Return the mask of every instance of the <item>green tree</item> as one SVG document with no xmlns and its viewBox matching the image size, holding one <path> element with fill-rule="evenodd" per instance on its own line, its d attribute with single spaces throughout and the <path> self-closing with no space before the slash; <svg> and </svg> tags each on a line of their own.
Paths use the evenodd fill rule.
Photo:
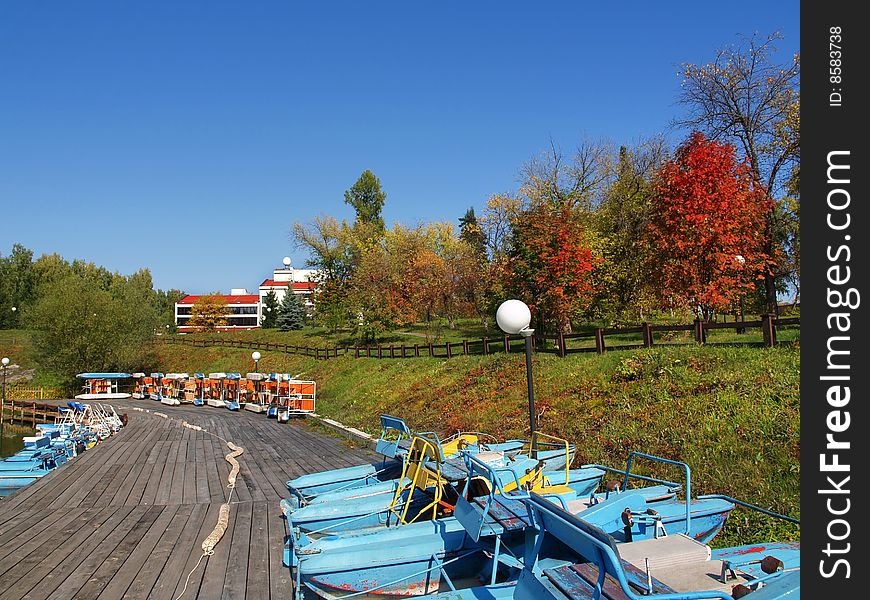
<svg viewBox="0 0 870 600">
<path fill-rule="evenodd" d="M 276 322 L 277 327 L 282 331 L 297 330 L 303 328 L 306 320 L 306 313 L 305 308 L 299 296 L 288 289 L 279 307 Z"/>
<path fill-rule="evenodd" d="M 635 323 L 643 320 L 645 312 L 654 305 L 655 296 L 649 282 L 648 270 L 650 247 L 642 242 L 649 224 L 653 183 L 656 172 L 666 158 L 666 147 L 661 139 L 655 138 L 641 143 L 632 149 L 621 147 L 615 162 L 612 181 L 594 213 L 594 225 L 598 235 L 598 252 L 603 260 L 596 272 L 599 293 L 595 303 L 597 315 L 614 324 Z"/>
<path fill-rule="evenodd" d="M 221 294 L 216 292 L 211 294 L 202 296 L 195 302 L 191 308 L 191 317 L 186 324 L 202 331 L 215 331 L 218 327 L 222 327 L 226 326 L 228 321 L 227 316 L 229 311 L 226 300 Z"/>
<path fill-rule="evenodd" d="M 33 252 L 20 244 L 14 244 L 10 255 L 6 257 L 0 256 L 0 328 L 14 328 L 20 326 L 21 316 L 26 309 L 35 299 L 33 264 Z"/>
<path fill-rule="evenodd" d="M 172 332 L 176 332 L 175 311 L 175 304 L 187 295 L 186 292 L 176 289 L 158 290 L 155 293 L 155 305 L 159 319 L 159 325 L 165 329 Z"/>
<path fill-rule="evenodd" d="M 358 224 L 372 225 L 376 231 L 383 232 L 385 228 L 383 219 L 381 215 L 381 211 L 387 195 L 382 191 L 380 180 L 369 170 L 365 170 L 354 184 L 344 194 L 345 202 L 353 207 L 356 212 L 356 220 Z"/>
<path fill-rule="evenodd" d="M 305 249 L 310 257 L 305 264 L 318 270 L 314 316 L 316 322 L 334 332 L 352 322 L 349 304 L 350 282 L 359 254 L 357 238 L 352 227 L 330 216 L 317 217 L 310 225 L 294 223 L 291 231 L 297 247 Z"/>
<path fill-rule="evenodd" d="M 263 314 L 261 322 L 261 327 L 265 329 L 275 328 L 277 323 L 278 311 L 279 305 L 276 294 L 274 290 L 270 290 L 264 298 L 263 304 L 264 304 Z"/>
<path fill-rule="evenodd" d="M 72 275 L 55 282 L 45 289 L 45 293 L 28 312 L 28 321 L 35 333 L 34 337 L 43 366 L 65 378 L 72 386 L 75 382 L 75 373 L 87 371 L 128 371 L 145 369 L 154 363 L 153 336 L 157 321 L 156 313 L 147 300 L 147 291 L 134 285 L 118 290 L 116 297 L 106 290 L 95 288 L 84 278 Z"/>
</svg>

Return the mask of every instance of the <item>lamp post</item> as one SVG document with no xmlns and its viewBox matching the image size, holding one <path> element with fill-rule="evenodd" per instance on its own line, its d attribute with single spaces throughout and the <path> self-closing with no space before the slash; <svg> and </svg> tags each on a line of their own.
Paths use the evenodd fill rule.
<svg viewBox="0 0 870 600">
<path fill-rule="evenodd" d="M 254 351 L 251 356 L 255 363 L 255 367 L 254 371 L 258 373 L 258 363 L 261 357 L 261 353 L 257 351 Z"/>
<path fill-rule="evenodd" d="M 744 302 L 743 295 L 741 292 L 740 299 L 740 315 L 741 323 L 745 323 L 744 308 Z M 740 254 L 735 256 L 735 260 L 739 263 L 741 267 L 741 271 L 746 261 L 744 256 Z M 739 333 L 745 333 L 745 328 L 740 327 L 737 331 Z"/>
<path fill-rule="evenodd" d="M 5 407 L 6 395 L 6 390 L 7 368 L 11 360 L 7 357 L 3 357 L 0 361 L 0 364 L 2 364 L 2 397 L 0 397 L 0 423 L 2 423 L 2 417 L 3 411 Z"/>
<path fill-rule="evenodd" d="M 529 307 L 521 301 L 513 299 L 503 302 L 497 310 L 496 320 L 501 330 L 510 335 L 520 335 L 524 338 L 525 346 L 526 371 L 530 424 L 532 458 L 537 458 L 537 451 L 535 445 L 536 419 L 534 404 L 534 392 L 532 366 L 532 336 L 535 330 L 530 328 L 531 315 Z"/>
</svg>

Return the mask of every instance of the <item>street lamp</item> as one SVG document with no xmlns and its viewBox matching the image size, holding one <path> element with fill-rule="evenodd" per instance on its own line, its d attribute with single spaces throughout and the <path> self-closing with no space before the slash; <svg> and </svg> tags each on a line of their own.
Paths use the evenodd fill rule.
<svg viewBox="0 0 870 600">
<path fill-rule="evenodd" d="M 255 363 L 255 367 L 254 371 L 258 373 L 258 363 L 261 357 L 261 353 L 257 351 L 254 351 L 251 356 Z"/>
<path fill-rule="evenodd" d="M 509 335 L 520 335 L 525 339 L 526 370 L 530 423 L 532 457 L 537 459 L 537 452 L 535 446 L 536 418 L 534 404 L 534 393 L 532 367 L 532 337 L 534 329 L 529 328 L 531 317 L 530 308 L 520 300 L 511 299 L 502 303 L 497 310 L 496 318 L 499 328 Z"/>
<path fill-rule="evenodd" d="M 2 411 L 5 406 L 6 396 L 6 390 L 7 368 L 10 362 L 10 358 L 4 357 L 0 361 L 2 364 L 2 402 L 0 402 L 0 415 L 2 415 Z"/>
<path fill-rule="evenodd" d="M 745 323 L 744 308 L 744 300 L 742 292 L 740 298 L 740 315 L 741 323 Z M 735 260 L 740 264 L 741 268 L 745 265 L 746 260 L 744 256 L 740 254 L 735 256 Z M 736 330 L 739 333 L 745 333 L 745 328 L 740 328 Z"/>
</svg>

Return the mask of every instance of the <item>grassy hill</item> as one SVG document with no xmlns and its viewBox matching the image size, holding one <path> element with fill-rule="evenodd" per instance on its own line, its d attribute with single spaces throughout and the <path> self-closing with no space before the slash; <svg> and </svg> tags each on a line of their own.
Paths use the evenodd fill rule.
<svg viewBox="0 0 870 600">
<path fill-rule="evenodd" d="M 695 493 L 723 493 L 793 516 L 799 516 L 800 436 L 799 403 L 799 350 L 795 345 L 773 348 L 686 345 L 656 347 L 644 350 L 572 355 L 566 358 L 540 354 L 533 358 L 539 430 L 571 440 L 579 446 L 577 464 L 593 462 L 622 467 L 629 451 L 637 450 L 685 461 L 691 466 Z M 263 350 L 259 370 L 288 372 L 318 381 L 318 413 L 372 433 L 379 433 L 378 415 L 386 413 L 404 417 L 412 428 L 449 434 L 458 430 L 488 432 L 507 439 L 528 435 L 528 408 L 523 355 L 517 354 L 450 358 L 380 359 L 341 357 L 324 361 Z M 163 343 L 159 351 L 161 366 L 165 371 L 245 371 L 254 368 L 249 349 L 199 348 Z M 771 519 L 750 517 L 742 510 L 732 515 L 725 537 L 716 539 L 719 544 L 800 537 L 796 526 L 774 524 Z M 673 472 L 657 471 L 661 475 L 676 477 Z"/>
</svg>

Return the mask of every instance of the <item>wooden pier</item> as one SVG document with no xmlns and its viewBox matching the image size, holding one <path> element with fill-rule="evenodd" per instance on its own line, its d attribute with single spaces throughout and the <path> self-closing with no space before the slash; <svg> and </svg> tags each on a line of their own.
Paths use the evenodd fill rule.
<svg viewBox="0 0 870 600">
<path fill-rule="evenodd" d="M 375 457 L 367 451 L 350 449 L 343 440 L 315 432 L 301 420 L 282 425 L 259 414 L 188 405 L 173 407 L 147 400 L 112 401 L 119 413 L 128 413 L 129 423 L 122 431 L 34 483 L 0 501 L 0 599 L 91 599 L 148 598 L 174 600 L 182 593 L 187 576 L 202 555 L 201 544 L 217 523 L 219 507 L 227 497 L 226 481 L 231 466 L 223 458 L 230 450 L 215 436 L 181 427 L 183 419 L 244 448 L 227 531 L 211 556 L 205 558 L 191 577 L 182 598 L 284 599 L 292 596 L 290 575 L 282 560 L 286 524 L 277 505 L 287 494 L 285 481 L 305 473 L 359 464 Z M 169 415 L 171 420 L 135 410 L 133 406 Z"/>
</svg>

